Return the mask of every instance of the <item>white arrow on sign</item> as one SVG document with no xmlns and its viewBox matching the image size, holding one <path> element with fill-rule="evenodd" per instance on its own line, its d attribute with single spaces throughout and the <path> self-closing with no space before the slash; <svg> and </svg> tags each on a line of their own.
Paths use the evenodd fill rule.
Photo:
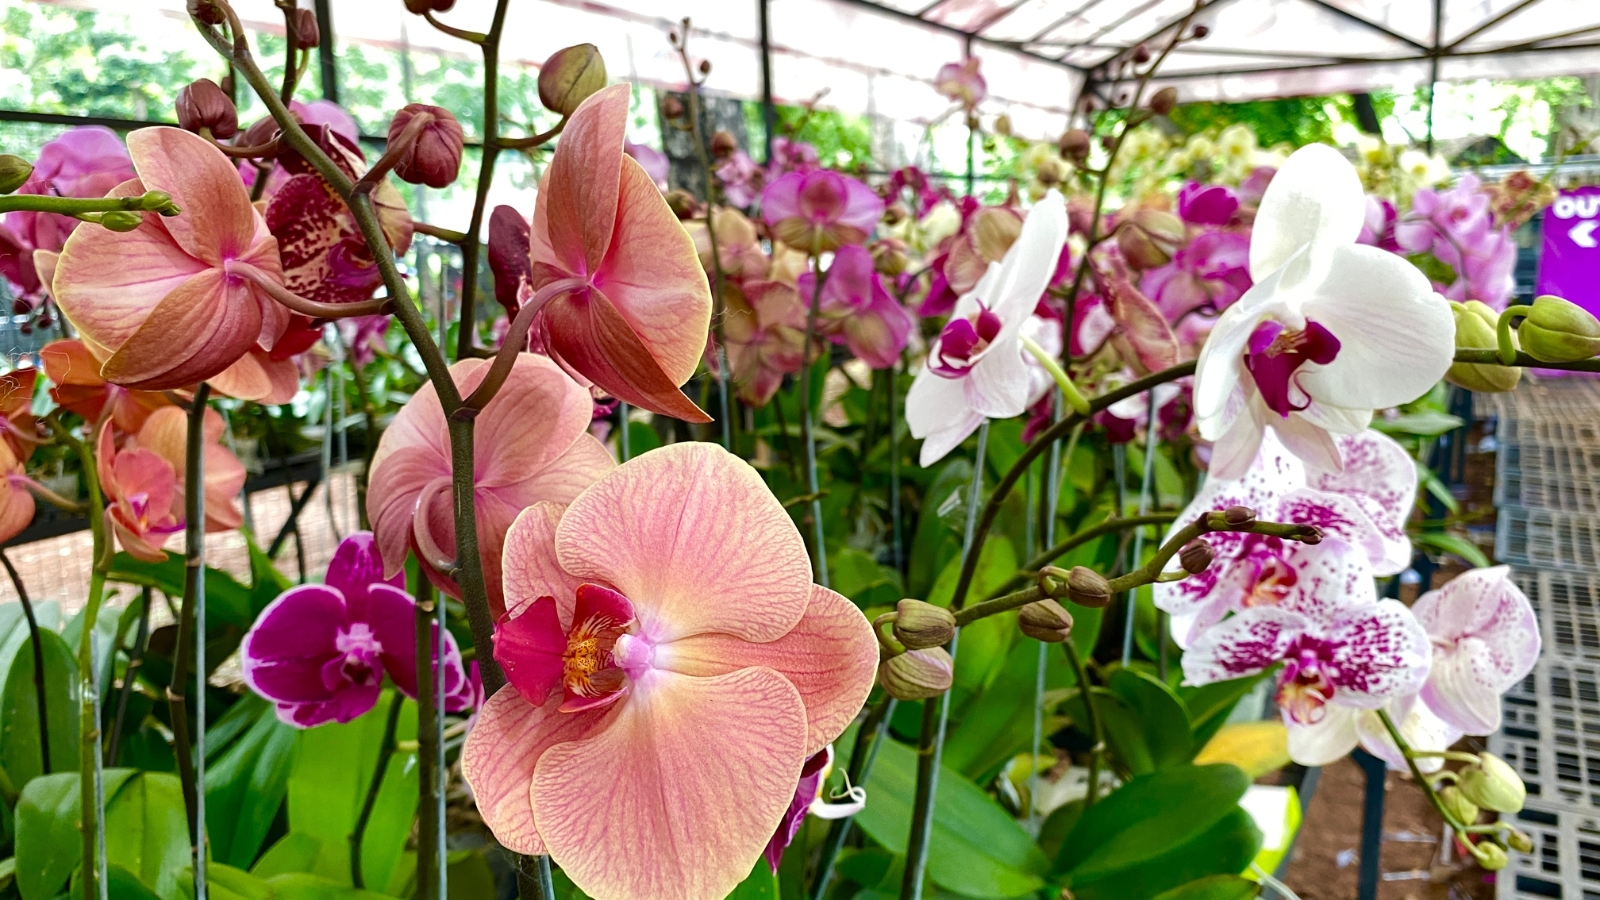
<svg viewBox="0 0 1600 900">
<path fill-rule="evenodd" d="M 1569 232 L 1569 238 L 1578 246 L 1584 248 L 1593 248 L 1600 246 L 1600 242 L 1595 238 L 1594 233 L 1600 226 L 1600 221 L 1594 220 L 1585 220 L 1573 227 Z"/>
</svg>

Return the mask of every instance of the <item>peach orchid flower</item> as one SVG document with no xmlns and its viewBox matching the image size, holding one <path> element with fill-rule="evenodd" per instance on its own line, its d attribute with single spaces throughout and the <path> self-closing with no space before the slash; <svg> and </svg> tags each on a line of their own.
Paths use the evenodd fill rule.
<svg viewBox="0 0 1600 900">
<path fill-rule="evenodd" d="M 503 609 L 500 572 L 501 545 L 519 512 L 539 501 L 568 502 L 615 465 L 606 447 L 587 433 L 594 405 L 588 393 L 546 357 L 522 352 L 517 357 L 503 386 L 476 418 L 474 484 L 479 546 L 492 611 L 498 616 Z M 458 585 L 441 571 L 456 557 L 451 495 L 451 453 L 447 422 L 434 387 L 430 382 L 412 397 L 382 436 L 373 461 L 367 506 L 387 577 L 401 571 L 408 550 L 415 549 L 431 582 L 452 596 L 460 596 Z M 479 384 L 491 366 L 486 359 L 461 360 L 451 367 L 451 376 L 464 395 Z"/>
<path fill-rule="evenodd" d="M 814 584 L 805 545 L 790 517 L 751 466 L 714 444 L 689 442 L 654 450 L 614 469 L 565 507 L 541 502 L 520 515 L 506 538 L 505 559 L 507 610 L 498 627 L 493 648 L 510 682 L 486 702 L 463 751 L 463 770 L 485 820 L 502 844 L 521 853 L 549 854 L 587 895 L 600 899 L 698 900 L 725 896 L 750 872 L 788 812 L 805 764 L 847 727 L 870 692 L 878 649 L 866 618 L 847 598 Z"/>
<path fill-rule="evenodd" d="M 31 408 L 38 370 L 30 367 L 15 370 L 0 377 L 0 437 L 18 461 L 27 461 L 39 443 L 38 424 Z"/>
<path fill-rule="evenodd" d="M 8 541 L 28 527 L 35 515 L 35 500 L 28 487 L 33 483 L 25 473 L 23 461 L 15 456 L 9 444 L 0 441 L 0 543 Z"/>
<path fill-rule="evenodd" d="M 283 285 L 277 247 L 228 158 L 204 139 L 176 128 L 156 127 L 134 130 L 126 139 L 138 177 L 115 187 L 110 196 L 134 196 L 151 189 L 167 192 L 182 212 L 173 218 L 145 212 L 142 225 L 129 233 L 116 233 L 100 227 L 75 229 L 61 253 L 52 294 L 92 354 L 103 363 L 100 373 L 109 382 L 132 388 L 158 390 L 186 387 L 220 374 L 256 346 L 269 350 L 286 327 L 290 311 L 274 300 L 262 284 Z"/>
<path fill-rule="evenodd" d="M 58 405 L 81 416 L 90 423 L 97 422 L 109 405 L 112 424 L 124 432 L 136 433 L 153 410 L 172 405 L 161 392 L 132 390 L 107 382 L 100 374 L 101 365 L 81 340 L 58 340 L 44 346 L 38 356 L 52 384 L 51 395 Z"/>
<path fill-rule="evenodd" d="M 174 466 L 160 455 L 133 442 L 121 449 L 116 448 L 112 427 L 102 427 L 96 453 L 98 475 L 107 504 L 105 517 L 122 548 L 134 558 L 149 562 L 162 562 L 168 556 L 162 548 L 171 535 L 183 529 L 181 514 L 183 507 Z"/>
<path fill-rule="evenodd" d="M 542 344 L 562 366 L 620 400 L 693 423 L 711 420 L 678 389 L 694 374 L 704 348 L 712 305 L 709 286 L 692 240 L 642 167 L 622 150 L 631 88 L 620 83 L 591 95 L 570 117 L 540 188 L 533 218 L 530 245 L 532 302 Z"/>
<path fill-rule="evenodd" d="M 236 501 L 248 475 L 242 462 L 220 442 L 226 425 L 215 410 L 207 409 L 204 424 L 204 453 L 203 466 L 205 525 L 206 532 L 228 531 L 240 527 L 244 518 Z M 138 446 L 149 450 L 167 462 L 176 474 L 177 484 L 174 497 L 175 511 L 180 517 L 184 508 L 185 455 L 188 425 L 187 413 L 179 407 L 169 406 L 150 413 L 137 435 Z"/>
</svg>

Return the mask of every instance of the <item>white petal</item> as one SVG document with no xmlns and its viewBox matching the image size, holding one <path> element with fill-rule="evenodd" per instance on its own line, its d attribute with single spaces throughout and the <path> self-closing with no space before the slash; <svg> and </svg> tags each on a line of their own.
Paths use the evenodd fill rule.
<svg viewBox="0 0 1600 900">
<path fill-rule="evenodd" d="M 1426 276 L 1405 259 L 1373 247 L 1357 245 L 1337 248 L 1327 275 L 1302 306 L 1306 318 L 1324 326 L 1341 342 L 1338 354 L 1329 365 L 1305 364 L 1296 382 L 1316 402 L 1353 409 L 1381 409 L 1410 402 L 1434 386 L 1450 367 L 1454 353 L 1454 324 L 1448 302 L 1434 292 Z"/>
<path fill-rule="evenodd" d="M 920 452 L 919 461 L 924 468 L 931 466 L 961 444 L 969 436 L 978 429 L 984 420 L 983 416 L 969 411 L 965 411 L 937 430 L 929 434 L 924 441 Z"/>
<path fill-rule="evenodd" d="M 1374 415 L 1371 408 L 1359 409 L 1340 407 L 1313 401 L 1306 409 L 1299 411 L 1299 416 L 1309 422 L 1331 433 L 1342 435 L 1356 434 L 1368 428 Z"/>
<path fill-rule="evenodd" d="M 1252 231 L 1249 268 L 1253 279 L 1259 281 L 1285 264 L 1296 251 L 1316 243 L 1332 246 L 1354 243 L 1362 228 L 1366 208 L 1365 193 L 1354 167 L 1336 150 L 1326 145 L 1310 144 L 1294 152 L 1274 176 L 1260 204 Z"/>
<path fill-rule="evenodd" d="M 1266 428 L 1263 416 L 1264 408 L 1258 400 L 1252 398 L 1244 403 L 1244 408 L 1227 429 L 1217 438 L 1212 450 L 1209 472 L 1212 478 L 1230 480 L 1242 477 L 1256 458 L 1262 445 Z"/>
<path fill-rule="evenodd" d="M 1341 622 L 1350 609 L 1373 606 L 1377 601 L 1375 586 L 1364 554 L 1357 548 L 1336 537 L 1329 536 L 1316 546 L 1294 543 L 1287 544 L 1284 557 L 1295 573 L 1297 581 L 1282 603 L 1283 607 L 1322 622 Z"/>
<path fill-rule="evenodd" d="M 1065 202 L 1059 192 L 1052 190 L 1027 213 L 1018 237 L 1005 254 L 998 279 L 990 294 L 981 297 L 1005 323 L 999 339 L 1003 340 L 1018 333 L 1022 325 L 1034 311 L 1056 269 L 1068 232 L 1068 224 Z"/>
<path fill-rule="evenodd" d="M 1339 472 L 1343 467 L 1338 447 L 1329 431 L 1292 412 L 1288 419 L 1270 414 L 1266 416 L 1266 421 L 1286 447 L 1304 462 L 1309 474 L 1319 471 Z"/>
<path fill-rule="evenodd" d="M 1358 735 L 1356 721 L 1360 712 L 1331 705 L 1324 707 L 1325 717 L 1316 725 L 1303 725 L 1285 715 L 1284 719 L 1288 729 L 1288 752 L 1292 761 L 1305 766 L 1319 766 L 1328 765 L 1347 755 L 1358 745 Z"/>
<path fill-rule="evenodd" d="M 924 438 L 937 431 L 969 412 L 961 379 L 945 378 L 924 367 L 917 375 L 907 395 L 905 403 L 905 416 L 912 438 Z"/>
<path fill-rule="evenodd" d="M 966 377 L 957 380 L 963 385 L 966 406 L 981 415 L 991 418 L 1010 418 L 1026 411 L 1029 392 L 1029 367 L 1023 356 L 1026 352 L 1016 335 L 1009 338 L 1002 335 L 975 364 Z"/>
<path fill-rule="evenodd" d="M 1203 437 L 1212 441 L 1223 430 L 1215 420 L 1224 415 L 1242 379 L 1247 377 L 1243 362 L 1243 356 L 1252 333 L 1263 317 L 1261 309 L 1250 309 L 1242 299 L 1222 313 L 1209 334 L 1197 360 L 1193 394 L 1196 419 Z M 1252 291 L 1264 288 L 1258 284 Z"/>
<path fill-rule="evenodd" d="M 1326 536 L 1340 539 L 1360 549 L 1364 554 L 1373 575 L 1390 576 L 1405 570 L 1411 562 L 1411 544 L 1402 531 L 1398 536 L 1393 536 L 1374 521 L 1368 507 L 1356 496 L 1305 488 L 1284 496 L 1278 512 L 1279 520 L 1318 526 Z"/>
<path fill-rule="evenodd" d="M 1433 670 L 1423 691 L 1423 698 L 1440 718 L 1469 734 L 1488 734 L 1498 729 L 1500 720 L 1500 695 L 1528 674 L 1538 657 L 1541 645 L 1536 617 L 1526 596 L 1510 580 L 1508 566 L 1471 570 L 1419 599 L 1413 611 L 1434 642 Z"/>
</svg>

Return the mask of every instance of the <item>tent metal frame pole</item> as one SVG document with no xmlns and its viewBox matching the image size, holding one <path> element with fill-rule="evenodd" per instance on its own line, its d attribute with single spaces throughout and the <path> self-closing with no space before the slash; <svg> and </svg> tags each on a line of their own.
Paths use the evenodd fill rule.
<svg viewBox="0 0 1600 900">
<path fill-rule="evenodd" d="M 976 113 L 975 109 L 968 112 L 967 125 L 968 129 L 967 144 L 967 155 L 965 179 L 966 192 L 969 197 L 974 193 L 976 176 L 976 142 L 977 138 Z M 964 59 L 972 59 L 973 36 L 968 34 L 964 42 Z"/>
<path fill-rule="evenodd" d="M 764 141 L 764 162 L 770 165 L 773 155 L 774 136 L 777 126 L 777 118 L 773 92 L 771 37 L 770 32 L 770 0 L 756 0 L 759 20 L 759 41 L 762 87 L 762 112 L 765 136 Z"/>
<path fill-rule="evenodd" d="M 335 43 L 335 35 L 331 10 L 331 0 L 314 0 L 314 8 L 320 35 L 318 55 L 324 98 L 335 103 L 339 101 Z"/>
<path fill-rule="evenodd" d="M 1429 66 L 1428 103 L 1425 151 L 1431 155 L 1434 151 L 1435 141 L 1434 134 L 1436 95 L 1439 73 L 1440 60 L 1443 44 L 1443 0 L 1433 0 L 1433 46 L 1430 52 Z"/>
</svg>

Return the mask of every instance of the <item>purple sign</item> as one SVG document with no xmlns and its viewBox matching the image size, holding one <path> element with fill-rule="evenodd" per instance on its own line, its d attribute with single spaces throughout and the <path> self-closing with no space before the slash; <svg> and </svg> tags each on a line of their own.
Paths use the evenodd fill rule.
<svg viewBox="0 0 1600 900">
<path fill-rule="evenodd" d="M 1561 191 L 1553 204 L 1545 210 L 1543 220 L 1543 242 L 1540 257 L 1536 293 L 1562 297 L 1600 316 L 1600 186 L 1585 186 Z"/>
</svg>

